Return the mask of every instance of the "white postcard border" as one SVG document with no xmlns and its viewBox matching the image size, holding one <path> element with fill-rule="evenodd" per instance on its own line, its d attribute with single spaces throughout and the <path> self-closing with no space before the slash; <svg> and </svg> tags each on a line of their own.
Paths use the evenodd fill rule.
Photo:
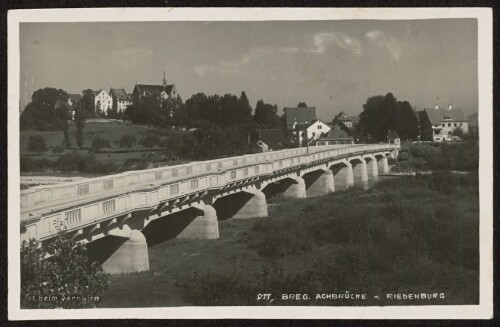
<svg viewBox="0 0 500 327">
<path fill-rule="evenodd" d="M 493 317 L 493 29 L 491 8 L 281 8 L 114 8 L 86 9 L 56 9 L 12 10 L 8 13 L 8 200 L 8 318 L 12 320 L 93 319 L 113 318 L 194 319 L 239 318 L 316 319 L 485 319 Z M 478 65 L 480 144 L 479 179 L 480 189 L 480 305 L 419 306 L 355 307 L 317 307 L 291 306 L 269 307 L 252 306 L 141 308 L 113 309 L 73 309 L 65 310 L 43 309 L 20 309 L 20 256 L 19 252 L 20 230 L 18 219 L 20 213 L 19 166 L 19 115 L 20 77 L 19 22 L 59 22 L 178 21 L 239 21 L 292 20 L 336 20 L 369 19 L 385 20 L 438 19 L 445 18 L 478 18 Z"/>
</svg>

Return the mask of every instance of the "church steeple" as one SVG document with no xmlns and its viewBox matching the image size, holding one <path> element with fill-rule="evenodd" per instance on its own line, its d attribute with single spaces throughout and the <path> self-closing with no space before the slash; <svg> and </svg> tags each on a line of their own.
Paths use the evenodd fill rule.
<svg viewBox="0 0 500 327">
<path fill-rule="evenodd" d="M 163 86 L 166 86 L 167 85 L 166 74 L 165 76 L 165 71 L 164 69 L 163 80 Z"/>
</svg>

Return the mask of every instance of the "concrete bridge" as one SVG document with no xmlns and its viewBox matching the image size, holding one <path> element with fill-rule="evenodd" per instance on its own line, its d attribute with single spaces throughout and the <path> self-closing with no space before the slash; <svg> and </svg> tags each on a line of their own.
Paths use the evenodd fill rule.
<svg viewBox="0 0 500 327">
<path fill-rule="evenodd" d="M 367 187 L 369 180 L 376 181 L 379 173 L 388 174 L 388 156 L 397 156 L 399 146 L 392 144 L 379 144 L 359 145 L 338 145 L 291 149 L 151 169 L 82 180 L 61 184 L 40 186 L 21 191 L 21 223 L 25 228 L 20 241 L 34 238 L 42 242 L 48 242 L 56 235 L 62 226 L 78 243 L 88 243 L 90 255 L 102 265 L 106 272 L 115 273 L 144 271 L 149 269 L 148 247 L 173 238 L 202 239 L 215 239 L 219 238 L 218 221 L 226 219 L 241 219 L 267 216 L 267 198 L 277 193 L 294 198 L 303 198 L 324 195 L 356 185 Z"/>
</svg>

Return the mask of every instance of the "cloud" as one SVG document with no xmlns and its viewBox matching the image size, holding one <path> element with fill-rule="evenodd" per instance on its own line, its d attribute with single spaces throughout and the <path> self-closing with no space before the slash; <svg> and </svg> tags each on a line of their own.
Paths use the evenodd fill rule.
<svg viewBox="0 0 500 327">
<path fill-rule="evenodd" d="M 240 58 L 232 61 L 223 61 L 210 65 L 201 65 L 193 67 L 193 71 L 201 77 L 209 75 L 228 75 L 233 76 L 239 74 L 244 67 L 264 58 L 283 58 L 282 55 L 293 55 L 299 53 L 304 53 L 323 54 L 332 46 L 337 46 L 350 52 L 357 56 L 361 56 L 361 43 L 355 38 L 342 33 L 328 32 L 314 34 L 312 38 L 314 46 L 310 47 L 285 46 L 277 47 L 264 46 L 252 48 Z"/>
<path fill-rule="evenodd" d="M 353 53 L 354 55 L 359 56 L 362 54 L 362 50 L 361 45 L 357 38 L 349 36 L 343 33 L 331 32 L 322 32 L 314 35 L 313 39 L 315 48 L 307 50 L 305 51 L 321 54 L 325 52 L 329 48 L 333 45 L 337 46 L 341 48 L 349 51 Z"/>
<path fill-rule="evenodd" d="M 154 54 L 152 50 L 148 49 L 140 48 L 125 48 L 112 51 L 101 55 L 102 59 L 107 59 L 112 61 L 124 69 L 138 64 L 142 62 L 147 62 L 152 59 Z"/>
<path fill-rule="evenodd" d="M 401 47 L 395 38 L 388 37 L 382 32 L 378 30 L 373 30 L 366 33 L 366 38 L 373 44 L 377 46 L 385 49 L 389 54 L 392 59 L 397 61 L 400 59 L 402 52 Z"/>
</svg>

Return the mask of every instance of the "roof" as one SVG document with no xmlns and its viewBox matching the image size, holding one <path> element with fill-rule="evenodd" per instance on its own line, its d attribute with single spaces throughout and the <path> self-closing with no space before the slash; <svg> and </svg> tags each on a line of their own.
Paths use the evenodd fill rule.
<svg viewBox="0 0 500 327">
<path fill-rule="evenodd" d="M 140 93 L 144 91 L 152 93 L 160 93 L 164 91 L 169 95 L 171 95 L 172 90 L 174 89 L 174 84 L 168 85 L 152 85 L 140 84 L 136 84 L 135 87 L 138 91 Z"/>
<path fill-rule="evenodd" d="M 119 89 L 117 89 L 111 88 L 109 94 L 114 98 L 119 101 L 128 101 L 130 100 L 129 97 L 123 88 Z"/>
<path fill-rule="evenodd" d="M 317 140 L 342 140 L 353 139 L 351 129 L 346 126 L 343 122 L 339 120 L 335 120 L 333 125 L 332 125 L 330 130 L 324 135 Z"/>
<path fill-rule="evenodd" d="M 359 117 L 357 116 L 350 116 L 344 115 L 344 116 L 338 119 L 338 120 L 343 122 L 344 121 L 350 121 L 354 124 L 358 122 L 359 121 Z"/>
<path fill-rule="evenodd" d="M 287 128 L 291 129 L 293 124 L 295 120 L 300 124 L 301 123 L 310 122 L 316 119 L 316 107 L 289 107 L 284 108 L 285 111 Z"/>
<path fill-rule="evenodd" d="M 269 146 L 272 150 L 277 150 L 285 148 L 285 145 L 289 143 L 289 141 L 286 136 L 282 129 L 258 129 L 260 130 L 256 130 L 256 131 L 259 135 L 260 140 Z"/>
<path fill-rule="evenodd" d="M 392 130 L 389 130 L 388 137 L 389 140 L 393 140 L 399 138 L 399 136 L 396 131 Z"/>
<path fill-rule="evenodd" d="M 80 101 L 82 97 L 80 94 L 68 94 L 70 100 L 74 103 L 75 103 Z"/>
<path fill-rule="evenodd" d="M 444 108 L 435 109 L 431 108 L 432 109 L 424 109 L 428 116 L 431 124 L 438 124 L 444 121 L 460 121 L 464 122 L 468 121 L 468 119 L 460 108 L 454 108 L 450 109 Z"/>
</svg>

